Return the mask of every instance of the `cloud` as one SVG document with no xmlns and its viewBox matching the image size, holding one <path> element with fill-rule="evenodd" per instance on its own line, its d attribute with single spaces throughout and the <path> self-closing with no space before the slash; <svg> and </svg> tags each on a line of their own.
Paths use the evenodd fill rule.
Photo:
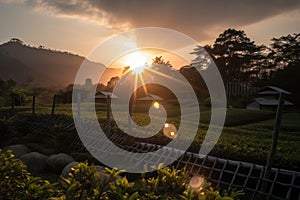
<svg viewBox="0 0 300 200">
<path fill-rule="evenodd" d="M 149 1 L 133 0 L 87 0 L 83 1 L 77 0 L 64 1 L 58 0 L 25 0 L 26 5 L 36 8 L 45 9 L 60 15 L 89 18 L 117 29 L 122 29 L 151 26 L 155 26 L 169 28 L 185 33 L 200 41 L 210 40 L 216 36 L 211 33 L 219 32 L 230 27 L 240 27 L 256 23 L 268 18 L 285 13 L 300 9 L 300 0 L 279 0 L 267 1 L 255 0 L 228 0 L 224 1 L 214 0 L 207 1 L 203 0 L 166 0 L 162 1 L 156 0 Z"/>
</svg>

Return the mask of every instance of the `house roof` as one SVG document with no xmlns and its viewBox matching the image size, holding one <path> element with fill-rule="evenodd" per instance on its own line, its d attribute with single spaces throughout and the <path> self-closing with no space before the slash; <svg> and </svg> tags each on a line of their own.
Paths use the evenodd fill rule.
<svg viewBox="0 0 300 200">
<path fill-rule="evenodd" d="M 153 100 L 151 101 L 155 100 L 159 101 L 164 100 L 162 98 L 156 95 L 150 94 L 147 95 L 136 100 L 141 101 L 150 101 Z"/>
<path fill-rule="evenodd" d="M 116 98 L 120 98 L 114 94 L 110 92 L 101 91 L 97 94 L 99 95 L 95 95 L 95 99 L 105 99 L 109 96 L 111 97 L 109 98 L 115 99 Z"/>
<path fill-rule="evenodd" d="M 291 94 L 291 93 L 278 87 L 272 86 L 266 86 L 266 87 L 260 90 L 257 94 L 261 95 L 272 94 L 272 95 L 275 94 L 283 93 L 284 94 Z"/>
<path fill-rule="evenodd" d="M 277 106 L 279 101 L 280 100 L 274 99 L 258 98 L 256 98 L 253 100 L 261 105 L 268 106 Z M 294 104 L 286 100 L 284 101 L 284 105 L 294 105 Z"/>
</svg>

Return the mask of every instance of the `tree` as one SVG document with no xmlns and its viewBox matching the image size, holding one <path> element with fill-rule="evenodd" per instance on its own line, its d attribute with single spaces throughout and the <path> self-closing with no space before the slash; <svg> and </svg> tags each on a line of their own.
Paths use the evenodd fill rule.
<svg viewBox="0 0 300 200">
<path fill-rule="evenodd" d="M 155 57 L 153 60 L 152 58 L 153 64 L 160 64 L 165 65 L 169 67 L 173 67 L 172 66 L 169 61 L 165 61 L 162 57 L 162 56 L 158 57 Z"/>
<path fill-rule="evenodd" d="M 286 67 L 282 69 L 278 69 L 277 71 L 273 72 L 271 78 L 264 83 L 267 85 L 274 85 L 285 89 L 291 92 L 292 93 L 292 97 L 296 105 L 300 105 L 300 93 L 299 95 L 300 87 L 299 83 L 300 77 L 300 61 L 297 62 L 289 63 Z"/>
<path fill-rule="evenodd" d="M 249 73 L 251 70 L 253 62 L 256 58 L 257 52 L 259 52 L 261 47 L 255 45 L 254 42 L 249 39 L 246 35 L 244 31 L 232 29 L 228 29 L 221 33 L 215 41 L 212 47 L 208 46 L 204 47 L 213 58 L 225 82 L 238 80 L 241 81 L 248 81 L 249 77 Z M 197 51 L 193 53 L 197 53 Z"/>
<path fill-rule="evenodd" d="M 286 88 L 286 89 L 291 91 L 295 88 L 297 84 L 295 82 L 299 80 L 299 78 L 297 78 L 297 74 L 300 61 L 300 33 L 294 34 L 271 39 L 272 42 L 268 51 L 265 61 L 265 64 L 262 59 L 258 66 L 261 68 L 260 73 L 261 79 L 259 85 L 276 85 L 280 87 Z"/>
<path fill-rule="evenodd" d="M 275 63 L 274 65 L 274 60 L 270 54 L 272 51 L 272 49 L 266 46 L 263 45 L 259 47 L 259 52 L 258 50 L 255 54 L 255 59 L 252 60 L 251 65 L 252 67 L 250 71 L 249 72 L 249 77 L 251 82 L 257 86 L 258 86 L 267 79 L 269 78 L 270 74 L 274 69 Z"/>
<path fill-rule="evenodd" d="M 121 79 L 117 76 L 113 77 L 109 80 L 111 81 L 108 81 L 107 85 L 106 90 L 112 92 L 117 83 L 117 82 Z"/>
<path fill-rule="evenodd" d="M 283 68 L 290 64 L 296 63 L 300 61 L 300 33 L 296 34 L 290 35 L 279 37 L 281 38 L 274 38 L 270 41 L 274 42 L 271 45 L 272 49 L 272 53 L 271 51 L 270 56 L 274 59 L 277 68 Z"/>
<path fill-rule="evenodd" d="M 193 88 L 198 97 L 208 96 L 208 90 L 205 82 L 202 77 L 194 66 L 188 65 L 186 66 L 181 67 L 179 71 L 189 82 Z"/>
</svg>

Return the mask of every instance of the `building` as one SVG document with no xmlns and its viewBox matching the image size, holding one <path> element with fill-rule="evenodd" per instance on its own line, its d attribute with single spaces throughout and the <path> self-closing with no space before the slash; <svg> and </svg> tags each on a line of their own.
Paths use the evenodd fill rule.
<svg viewBox="0 0 300 200">
<path fill-rule="evenodd" d="M 110 99 L 116 99 L 120 97 L 118 97 L 114 94 L 113 93 L 104 91 L 99 91 L 101 92 L 97 92 L 94 98 L 96 103 L 105 103 L 108 97 L 112 98 Z"/>
<path fill-rule="evenodd" d="M 266 86 L 266 87 L 260 90 L 256 93 L 256 98 L 254 98 L 254 101 L 248 104 L 246 108 L 248 110 L 259 110 L 266 109 L 275 110 L 277 107 L 279 100 L 280 93 L 287 95 L 285 96 L 291 95 L 291 93 L 287 91 L 277 87 L 271 86 Z M 284 106 L 290 106 L 294 105 L 294 104 L 287 100 L 284 101 Z"/>
</svg>

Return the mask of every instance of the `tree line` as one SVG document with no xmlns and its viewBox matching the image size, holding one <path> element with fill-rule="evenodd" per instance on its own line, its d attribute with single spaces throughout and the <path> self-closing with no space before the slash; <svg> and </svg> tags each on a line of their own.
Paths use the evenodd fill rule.
<svg viewBox="0 0 300 200">
<path fill-rule="evenodd" d="M 209 56 L 213 59 L 220 72 L 225 84 L 233 82 L 241 83 L 250 87 L 262 87 L 268 85 L 273 85 L 288 90 L 293 93 L 294 101 L 300 103 L 300 96 L 299 91 L 300 87 L 298 83 L 300 76 L 300 33 L 296 33 L 271 39 L 271 43 L 269 46 L 263 45 L 258 45 L 248 37 L 243 30 L 236 30 L 230 28 L 221 33 L 216 39 L 212 45 L 198 46 L 191 53 L 196 55 L 196 59 L 192 61 L 190 65 L 184 66 L 178 70 L 190 83 L 198 96 L 204 96 L 208 94 L 206 85 L 200 74 L 195 70 L 198 66 L 202 67 L 208 65 L 207 61 Z M 119 79 L 116 75 L 109 80 L 106 85 L 102 84 L 98 84 L 97 91 L 112 91 Z M 153 63 L 163 64 L 167 67 L 172 67 L 170 62 L 165 60 L 160 56 L 153 58 Z M 71 85 L 61 92 L 61 94 L 66 93 L 70 97 L 72 92 Z M 130 67 L 125 67 L 123 72 L 127 71 Z M 152 87 L 154 92 L 156 87 Z"/>
<path fill-rule="evenodd" d="M 230 28 L 221 33 L 215 40 L 213 44 L 202 47 L 197 45 L 192 53 L 196 55 L 196 59 L 189 65 L 181 67 L 178 71 L 188 80 L 198 95 L 207 94 L 207 87 L 201 76 L 195 71 L 198 66 L 202 67 L 208 65 L 206 56 L 210 56 L 214 61 L 220 72 L 224 82 L 224 84 L 232 82 L 239 82 L 249 86 L 262 87 L 268 85 L 272 85 L 277 86 L 292 92 L 296 103 L 300 103 L 300 86 L 298 82 L 300 75 L 300 33 L 290 34 L 276 38 L 272 38 L 270 46 L 262 45 L 257 45 L 254 41 L 249 38 L 243 30 L 236 30 Z M 119 79 L 120 78 L 116 76 L 111 78 L 106 85 L 102 84 L 97 84 L 97 91 L 112 91 Z M 71 101 L 73 86 L 72 84 L 59 92 L 59 95 L 62 102 L 66 103 Z M 0 93 L 7 93 L 12 84 L 17 85 L 13 80 L 9 80 L 6 84 L 4 81 L 0 82 Z M 169 61 L 165 61 L 161 56 L 153 59 L 153 63 L 164 64 L 168 67 L 172 67 Z M 2 103 L 7 100 L 0 99 Z M 124 70 L 129 69 L 125 67 Z"/>
<path fill-rule="evenodd" d="M 224 82 L 224 84 L 232 82 L 239 82 L 250 86 L 259 87 L 263 87 L 267 85 L 272 85 L 280 87 L 293 93 L 294 101 L 300 104 L 300 88 L 299 84 L 300 76 L 300 33 L 290 34 L 276 38 L 272 38 L 270 46 L 262 45 L 258 45 L 248 37 L 243 30 L 227 29 L 217 37 L 213 44 L 202 47 L 200 46 L 196 47 L 192 53 L 196 55 L 196 59 L 192 61 L 191 65 L 182 67 L 179 71 L 188 79 L 196 90 L 205 90 L 206 86 L 202 79 L 198 73 L 194 73 L 197 67 L 205 65 L 207 61 L 204 51 L 213 59 L 221 74 Z"/>
</svg>

